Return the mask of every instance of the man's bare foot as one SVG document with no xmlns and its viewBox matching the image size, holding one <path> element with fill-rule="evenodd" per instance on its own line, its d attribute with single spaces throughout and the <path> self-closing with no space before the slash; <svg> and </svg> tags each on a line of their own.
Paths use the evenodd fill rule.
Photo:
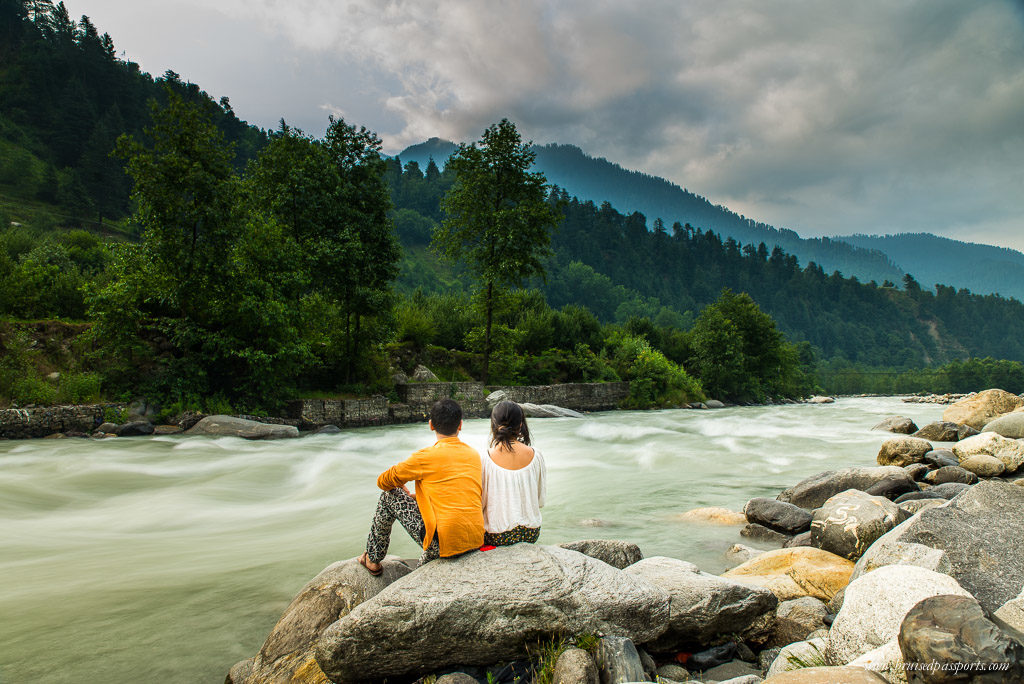
<svg viewBox="0 0 1024 684">
<path fill-rule="evenodd" d="M 364 566 L 371 575 L 376 576 L 381 575 L 383 569 L 381 564 L 370 561 L 366 552 L 364 552 L 358 559 L 359 563 Z"/>
</svg>

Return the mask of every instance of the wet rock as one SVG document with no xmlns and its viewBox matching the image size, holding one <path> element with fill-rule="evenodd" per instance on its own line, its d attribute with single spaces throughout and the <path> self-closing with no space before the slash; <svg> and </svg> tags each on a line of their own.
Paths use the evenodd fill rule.
<svg viewBox="0 0 1024 684">
<path fill-rule="evenodd" d="M 944 442 L 954 442 L 959 440 L 959 431 L 961 426 L 956 423 L 945 421 L 937 421 L 928 424 L 913 434 L 914 437 L 931 441 Z"/>
<path fill-rule="evenodd" d="M 925 475 L 929 472 L 928 466 L 924 463 L 919 463 L 915 464 L 911 464 L 903 468 L 909 476 L 915 481 L 919 481 L 923 479 Z M 926 458 L 927 460 L 927 453 Z"/>
<path fill-rule="evenodd" d="M 747 521 L 751 523 L 759 524 L 772 530 L 787 535 L 795 535 L 809 530 L 812 518 L 811 514 L 806 510 L 792 504 L 768 498 L 752 498 L 746 504 L 743 511 Z"/>
<path fill-rule="evenodd" d="M 768 642 L 768 646 L 783 646 L 806 639 L 808 635 L 816 630 L 824 627 L 824 619 L 828 612 L 825 603 L 818 599 L 807 596 L 781 602 L 776 610 L 776 619 L 772 635 Z"/>
<path fill-rule="evenodd" d="M 913 500 L 921 500 L 940 499 L 950 500 L 965 491 L 970 489 L 971 485 L 953 482 L 949 482 L 940 485 L 936 485 L 931 487 L 925 491 L 908 493 L 897 498 L 894 502 L 898 504 Z"/>
<path fill-rule="evenodd" d="M 925 454 L 932 450 L 932 445 L 925 440 L 907 436 L 890 438 L 882 444 L 877 456 L 877 463 L 881 466 L 893 465 L 902 467 L 914 463 L 922 462 Z"/>
<path fill-rule="evenodd" d="M 976 484 L 979 480 L 977 475 L 959 466 L 945 466 L 932 472 L 926 477 L 926 481 L 931 484 L 939 485 L 951 482 L 971 485 Z"/>
<path fill-rule="evenodd" d="M 170 435 L 179 434 L 183 432 L 182 428 L 177 425 L 156 425 L 153 434 L 158 435 Z"/>
<path fill-rule="evenodd" d="M 617 684 L 621 682 L 638 682 L 646 680 L 644 669 L 636 647 L 629 638 L 609 636 L 600 639 L 597 648 L 596 659 L 600 684 Z"/>
<path fill-rule="evenodd" d="M 893 503 L 884 497 L 872 496 L 857 490 L 850 490 L 834 496 L 815 512 L 811 526 L 811 539 L 814 546 L 851 560 L 858 559 L 872 543 L 894 527 L 900 518 L 899 508 Z"/>
<path fill-rule="evenodd" d="M 453 672 L 442 675 L 436 679 L 435 684 L 478 684 L 478 680 L 469 674 L 462 672 Z"/>
<path fill-rule="evenodd" d="M 597 666 L 592 656 L 585 650 L 578 648 L 568 648 L 561 654 L 556 662 L 552 678 L 552 684 L 597 684 L 599 679 Z"/>
<path fill-rule="evenodd" d="M 768 528 L 762 525 L 755 523 L 749 523 L 740 530 L 740 536 L 758 541 L 769 543 L 784 544 L 789 538 L 789 536 Z"/>
<path fill-rule="evenodd" d="M 519 403 L 526 417 L 541 418 L 566 417 L 573 418 L 585 418 L 584 414 L 574 410 L 549 404 L 536 404 L 525 402 Z"/>
<path fill-rule="evenodd" d="M 872 430 L 879 430 L 892 432 L 902 434 L 911 434 L 917 431 L 917 427 L 913 420 L 909 418 L 901 416 L 893 416 L 883 420 L 872 428 Z"/>
<path fill-rule="evenodd" d="M 961 441 L 954 446 L 953 452 L 960 462 L 978 454 L 987 454 L 1000 460 L 1005 465 L 1005 472 L 1012 473 L 1019 469 L 1024 463 L 1024 442 L 1003 437 L 993 432 L 985 432 Z"/>
<path fill-rule="evenodd" d="M 1018 396 L 1000 389 L 989 389 L 956 402 L 945 409 L 942 416 L 943 420 L 967 425 L 979 430 L 995 418 L 1024 406 L 1024 399 Z"/>
<path fill-rule="evenodd" d="M 960 467 L 975 474 L 980 477 L 990 478 L 1000 476 L 1005 472 L 1006 468 L 1003 462 L 993 456 L 986 454 L 978 454 L 967 458 L 960 463 Z"/>
<path fill-rule="evenodd" d="M 958 465 L 959 461 L 952 451 L 948 449 L 935 449 L 926 454 L 923 462 L 934 468 L 939 468 L 952 465 Z"/>
<path fill-rule="evenodd" d="M 757 549 L 740 544 L 735 544 L 725 552 L 726 561 L 734 567 L 763 554 L 765 551 Z"/>
<path fill-rule="evenodd" d="M 298 430 L 295 426 L 267 424 L 251 420 L 222 415 L 206 416 L 185 432 L 190 435 L 229 436 L 233 436 L 251 440 L 263 440 L 298 437 Z"/>
<path fill-rule="evenodd" d="M 964 678 L 964 673 L 944 668 L 975 663 L 1008 663 L 1010 669 L 978 677 L 977 681 L 1010 683 L 1024 681 L 1024 646 L 1008 636 L 993 622 L 987 618 L 983 609 L 972 596 L 934 596 L 923 600 L 912 607 L 903 620 L 899 631 L 898 642 L 904 660 L 908 663 L 938 664 L 936 669 L 906 671 L 909 684 L 924 684 L 972 681 Z"/>
<path fill-rule="evenodd" d="M 783 544 L 783 548 L 804 547 L 808 547 L 813 546 L 810 530 L 794 536 Z"/>
<path fill-rule="evenodd" d="M 720 642 L 725 635 L 738 635 L 756 642 L 767 637 L 778 601 L 770 591 L 699 571 L 696 565 L 679 560 L 663 557 L 652 557 L 630 566 L 625 571 L 667 591 L 670 597 L 668 627 L 663 634 L 645 645 L 647 649 L 655 653 L 674 652 L 695 644 L 710 645 Z"/>
<path fill-rule="evenodd" d="M 835 402 L 835 400 L 833 397 L 825 396 L 813 396 L 805 403 L 814 404 L 831 404 Z"/>
<path fill-rule="evenodd" d="M 731 641 L 711 648 L 693 653 L 687 661 L 687 664 L 691 670 L 705 671 L 726 663 L 733 659 L 736 652 L 737 646 L 736 642 Z"/>
<path fill-rule="evenodd" d="M 908 470 L 906 474 L 910 476 L 910 480 L 902 474 L 898 476 L 889 476 L 881 480 L 865 490 L 868 495 L 883 497 L 890 500 L 894 500 L 903 494 L 914 491 L 920 491 L 919 485 L 914 481 L 913 476 Z M 904 468 L 904 470 L 912 466 L 922 467 L 927 472 L 927 467 L 920 464 L 913 464 Z"/>
<path fill-rule="evenodd" d="M 902 468 L 895 466 L 880 466 L 878 467 L 868 467 L 848 468 L 836 471 L 825 471 L 805 479 L 780 493 L 777 499 L 807 509 L 816 509 L 832 496 L 849 489 L 865 490 L 888 477 L 911 479 Z"/>
<path fill-rule="evenodd" d="M 96 429 L 98 431 L 105 434 L 110 433 L 114 433 L 117 427 L 116 424 L 108 421 L 100 424 Z"/>
<path fill-rule="evenodd" d="M 311 434 L 318 435 L 327 434 L 332 435 L 341 433 L 342 431 L 338 426 L 331 424 L 326 424 L 315 429 Z"/>
<path fill-rule="evenodd" d="M 780 601 L 806 596 L 810 596 L 827 601 L 847 584 L 854 567 L 854 562 L 817 548 L 807 546 L 769 551 L 726 572 L 721 576 L 741 582 L 764 587 L 772 591 Z"/>
<path fill-rule="evenodd" d="M 952 577 L 919 567 L 908 565 L 891 565 L 876 569 L 851 582 L 845 591 L 843 604 L 830 629 L 826 649 L 826 657 L 829 663 L 846 664 L 896 639 L 902 621 L 911 608 L 925 598 L 943 594 L 970 595 Z"/>
<path fill-rule="evenodd" d="M 593 633 L 626 637 L 639 644 L 652 641 L 666 630 L 670 617 L 668 592 L 637 576 L 580 553 L 557 547 L 529 544 L 517 545 L 433 561 L 388 587 L 327 628 L 316 646 L 316 659 L 327 676 L 334 680 L 395 678 L 454 665 L 484 665 L 525 656 L 527 644 L 549 635 Z"/>
<path fill-rule="evenodd" d="M 120 437 L 139 436 L 144 436 L 153 434 L 154 430 L 154 426 L 148 421 L 133 421 L 117 426 L 114 430 L 114 434 Z"/>
<path fill-rule="evenodd" d="M 748 521 L 743 513 L 720 507 L 702 507 L 687 511 L 676 516 L 676 519 L 686 522 L 692 522 L 727 525 L 744 525 Z"/>
<path fill-rule="evenodd" d="M 718 400 L 710 399 L 704 402 L 706 408 L 711 409 L 717 409 L 726 408 L 726 404 Z"/>
<path fill-rule="evenodd" d="M 622 569 L 643 559 L 643 555 L 636 544 L 620 540 L 601 540 L 582 540 L 563 543 L 559 547 L 575 551 L 600 560 L 616 568 Z"/>
</svg>

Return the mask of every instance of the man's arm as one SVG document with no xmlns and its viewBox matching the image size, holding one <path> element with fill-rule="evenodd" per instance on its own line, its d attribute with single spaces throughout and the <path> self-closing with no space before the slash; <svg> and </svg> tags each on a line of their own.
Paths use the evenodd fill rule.
<svg viewBox="0 0 1024 684">
<path fill-rule="evenodd" d="M 408 482 L 421 479 L 424 473 L 423 462 L 420 452 L 416 452 L 407 459 L 393 466 L 381 474 L 377 480 L 377 486 L 381 489 L 386 491 L 394 488 L 403 487 Z"/>
</svg>

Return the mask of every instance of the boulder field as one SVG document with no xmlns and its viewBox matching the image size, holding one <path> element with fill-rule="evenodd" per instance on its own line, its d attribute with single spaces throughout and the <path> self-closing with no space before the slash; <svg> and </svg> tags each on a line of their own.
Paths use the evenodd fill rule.
<svg viewBox="0 0 1024 684">
<path fill-rule="evenodd" d="M 580 540 L 555 546 L 519 544 L 424 564 L 387 557 L 382 575 L 374 578 L 354 559 L 332 563 L 300 590 L 256 654 L 229 669 L 227 684 L 397 682 L 456 684 L 541 681 L 557 684 L 635 682 L 717 682 L 721 684 L 857 682 L 1023 682 L 1024 670 L 1024 442 L 1017 434 L 1022 399 L 991 389 L 952 404 L 930 430 L 914 430 L 907 420 L 887 420 L 877 427 L 900 433 L 880 446 L 877 466 L 831 470 L 810 476 L 770 498 L 751 498 L 741 513 L 704 509 L 682 518 L 702 524 L 727 522 L 722 534 L 735 534 L 740 522 L 742 535 L 779 548 L 767 551 L 736 545 L 726 555 L 736 567 L 715 576 L 684 560 L 660 556 L 644 557 L 639 547 L 623 540 Z M 938 448 L 921 434 L 951 438 L 952 449 Z"/>
</svg>

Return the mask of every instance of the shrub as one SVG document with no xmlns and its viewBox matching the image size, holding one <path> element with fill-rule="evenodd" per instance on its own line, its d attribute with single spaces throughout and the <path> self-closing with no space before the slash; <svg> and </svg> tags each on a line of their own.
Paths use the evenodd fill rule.
<svg viewBox="0 0 1024 684">
<path fill-rule="evenodd" d="M 101 377 L 96 373 L 84 372 L 86 373 L 61 373 L 57 394 L 57 401 L 70 404 L 91 403 L 99 401 L 101 394 Z"/>
<path fill-rule="evenodd" d="M 55 402 L 58 390 L 45 380 L 34 375 L 29 375 L 15 380 L 11 388 L 11 401 L 20 405 L 32 404 L 51 405 Z"/>
</svg>

